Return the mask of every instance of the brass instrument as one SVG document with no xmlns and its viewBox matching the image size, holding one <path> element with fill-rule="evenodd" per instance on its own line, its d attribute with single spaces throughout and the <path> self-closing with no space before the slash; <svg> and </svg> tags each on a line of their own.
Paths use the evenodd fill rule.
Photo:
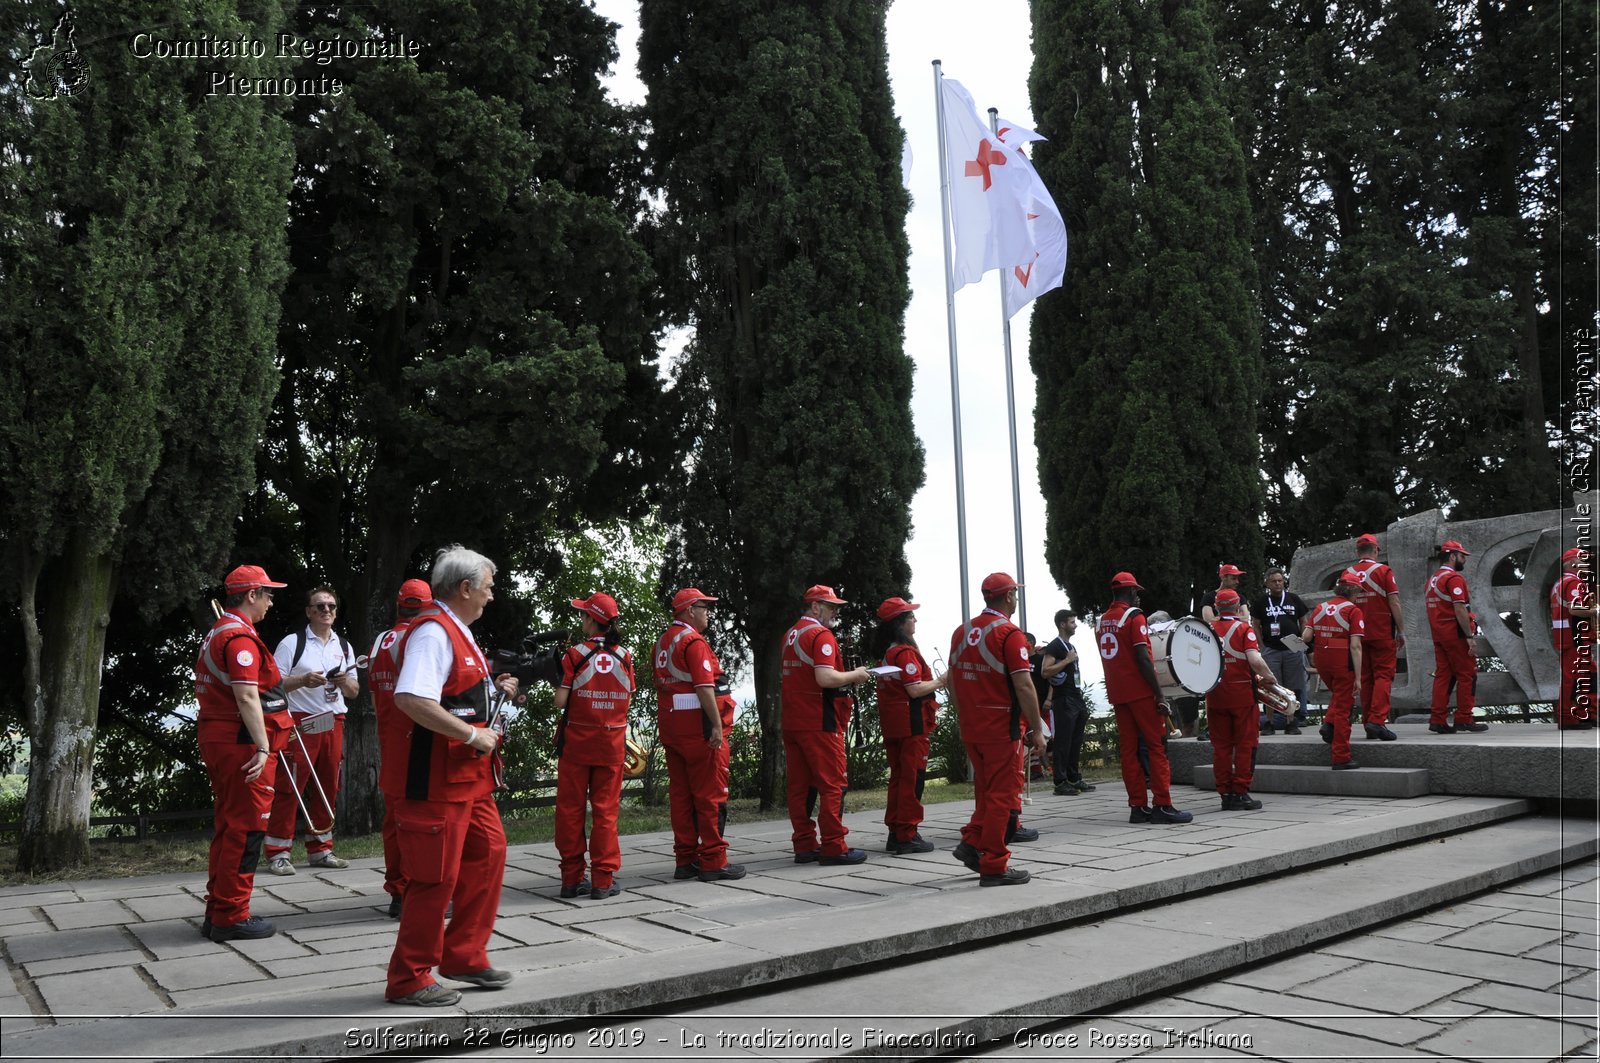
<svg viewBox="0 0 1600 1063">
<path fill-rule="evenodd" d="M 623 768 L 625 778 L 639 778 L 645 774 L 648 764 L 649 757 L 647 752 L 631 735 L 625 739 L 625 756 Z"/>
</svg>

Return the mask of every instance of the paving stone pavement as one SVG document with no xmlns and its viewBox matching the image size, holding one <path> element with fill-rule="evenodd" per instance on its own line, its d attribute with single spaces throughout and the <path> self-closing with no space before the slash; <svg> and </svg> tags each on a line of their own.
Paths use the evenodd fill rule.
<svg viewBox="0 0 1600 1063">
<path fill-rule="evenodd" d="M 738 883 L 674 882 L 670 834 L 625 837 L 620 896 L 604 902 L 559 900 L 557 859 L 549 843 L 512 849 L 491 958 L 519 978 L 507 994 L 469 993 L 462 1006 L 494 1008 L 554 972 L 576 987 L 647 960 L 681 967 L 685 977 L 752 953 L 769 923 L 790 928 L 833 910 L 915 907 L 987 918 L 1004 902 L 1037 905 L 1104 891 L 1153 890 L 1185 873 L 1227 881 L 1241 862 L 1291 868 L 1297 847 L 1356 845 L 1396 834 L 1439 816 L 1466 815 L 1486 821 L 1527 810 L 1519 801 L 1478 797 L 1385 799 L 1274 795 L 1262 813 L 1220 812 L 1215 795 L 1177 788 L 1197 819 L 1183 827 L 1130 826 L 1120 786 L 1103 786 L 1094 794 L 1060 797 L 1036 791 L 1022 818 L 1044 834 L 1038 843 L 1018 847 L 1014 860 L 1037 876 L 1027 891 L 982 890 L 948 852 L 971 809 L 967 802 L 930 806 L 923 831 L 940 849 L 911 859 L 884 855 L 881 812 L 850 813 L 851 841 L 871 854 L 870 863 L 849 870 L 792 864 L 787 822 L 736 827 L 730 855 L 752 872 Z M 278 936 L 216 945 L 199 937 L 204 879 L 191 874 L 0 889 L 0 1058 L 29 1058 L 6 1046 L 12 1036 L 93 1025 L 95 1034 L 132 1052 L 154 1052 L 161 1021 L 243 1014 L 291 1014 L 401 1019 L 416 1013 L 382 1003 L 383 978 L 396 924 L 386 918 L 380 861 L 368 858 L 338 872 L 301 868 L 292 880 L 258 875 L 253 910 L 278 922 Z M 1420 1008 L 1472 994 L 1471 1018 L 1493 1005 L 1478 1000 L 1499 985 L 1515 1000 L 1589 1001 L 1595 997 L 1595 883 L 1592 877 L 1556 879 L 1388 928 L 1381 936 L 1336 943 L 1316 954 L 1325 971 L 1296 956 L 1297 988 L 1328 978 L 1345 996 L 1340 1005 L 1365 1012 L 1349 971 L 1375 965 L 1402 970 L 1408 1001 Z M 1356 1036 L 1344 1027 L 1324 1030 L 1329 1038 Z M 814 931 L 825 936 L 829 921 L 818 919 Z M 1432 981 L 1408 972 L 1438 970 Z M 1129 1015 L 1117 1021 L 1144 1029 Z"/>
</svg>

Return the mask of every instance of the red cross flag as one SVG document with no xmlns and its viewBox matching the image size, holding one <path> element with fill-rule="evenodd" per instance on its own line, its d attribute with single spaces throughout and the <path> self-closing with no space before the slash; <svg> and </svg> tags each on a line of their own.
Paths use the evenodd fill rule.
<svg viewBox="0 0 1600 1063">
<path fill-rule="evenodd" d="M 955 289 L 979 280 L 989 270 L 1033 263 L 1037 256 L 1027 223 L 1031 167 L 1016 166 L 1017 157 L 983 121 L 969 93 L 957 80 L 946 78 L 941 80 L 945 121 L 945 144 L 954 246 L 952 258 Z"/>
<path fill-rule="evenodd" d="M 1008 163 L 1027 173 L 1029 178 L 1025 216 L 1034 257 L 1031 261 L 1014 265 L 1004 273 L 1007 309 L 1012 316 L 1023 306 L 1045 292 L 1062 285 L 1067 261 L 1068 245 L 1067 232 L 1063 219 L 1038 173 L 1021 147 L 1024 143 L 1045 140 L 1037 131 L 1001 119 L 996 135 L 1010 154 Z"/>
</svg>

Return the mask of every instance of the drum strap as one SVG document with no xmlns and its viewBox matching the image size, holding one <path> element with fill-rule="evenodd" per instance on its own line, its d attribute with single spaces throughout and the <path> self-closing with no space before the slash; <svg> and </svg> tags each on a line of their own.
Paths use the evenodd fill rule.
<svg viewBox="0 0 1600 1063">
<path fill-rule="evenodd" d="M 1219 640 L 1224 653 L 1236 660 L 1247 661 L 1247 654 L 1233 648 L 1230 641 L 1238 627 L 1245 622 L 1236 618 L 1230 627 L 1224 632 Z"/>
</svg>

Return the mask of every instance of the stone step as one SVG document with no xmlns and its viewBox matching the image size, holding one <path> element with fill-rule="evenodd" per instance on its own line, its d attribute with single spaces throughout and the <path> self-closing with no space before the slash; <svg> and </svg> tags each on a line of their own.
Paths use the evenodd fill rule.
<svg viewBox="0 0 1600 1063">
<path fill-rule="evenodd" d="M 1579 861 L 1592 861 L 1599 846 L 1591 831 L 1572 832 L 1555 817 L 1531 817 L 1261 882 L 1250 882 L 1068 928 L 872 971 L 839 976 L 627 1026 L 651 1043 L 763 1054 L 768 1058 L 830 1060 L 868 1055 L 915 1057 L 999 1050 L 1002 1059 L 1048 1035 L 1028 1032 L 1069 1018 L 1117 1011 L 1137 999 L 1290 954 L 1470 897 Z M 1087 1049 L 1079 1044 L 1072 1053 L 1033 1051 L 1040 1058 L 1075 1058 Z M 767 1055 L 785 1037 L 791 1050 Z"/>
<path fill-rule="evenodd" d="M 1284 793 L 1358 797 L 1411 798 L 1429 794 L 1429 770 L 1425 768 L 1389 768 L 1365 766 L 1355 770 L 1333 771 L 1330 766 L 1257 764 L 1251 788 L 1252 793 Z M 1193 785 L 1202 790 L 1215 790 L 1214 767 L 1210 764 L 1196 764 L 1193 769 Z"/>
</svg>

